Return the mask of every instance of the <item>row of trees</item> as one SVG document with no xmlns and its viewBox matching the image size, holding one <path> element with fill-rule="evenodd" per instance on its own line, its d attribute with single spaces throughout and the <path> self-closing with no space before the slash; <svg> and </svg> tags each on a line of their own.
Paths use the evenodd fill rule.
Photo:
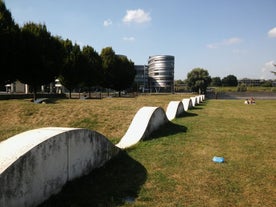
<svg viewBox="0 0 276 207">
<path fill-rule="evenodd" d="M 99 55 L 91 46 L 84 46 L 82 49 L 77 43 L 73 44 L 71 40 L 64 40 L 60 37 L 54 36 L 48 31 L 45 25 L 30 22 L 25 24 L 20 28 L 14 21 L 10 12 L 6 8 L 4 2 L 0 0 L 0 44 L 1 48 L 0 53 L 0 85 L 12 82 L 18 80 L 23 83 L 30 85 L 34 93 L 34 100 L 36 96 L 37 87 L 53 82 L 57 77 L 61 82 L 70 92 L 70 97 L 73 89 L 81 87 L 90 88 L 95 86 L 113 89 L 119 91 L 129 88 L 132 84 L 135 76 L 135 72 L 134 63 L 125 56 L 120 55 L 116 55 L 111 47 L 103 48 Z"/>
<path fill-rule="evenodd" d="M 228 86 L 237 87 L 238 85 L 238 91 L 245 91 L 246 89 L 246 85 L 244 84 L 239 84 L 237 77 L 233 75 L 229 75 L 221 79 L 220 77 L 215 77 L 211 78 L 207 70 L 200 68 L 196 68 L 194 69 L 188 73 L 187 77 L 188 78 L 183 81 L 179 80 L 175 81 L 176 86 L 183 85 L 187 85 L 189 89 L 193 91 L 193 92 L 204 93 L 206 92 L 208 86 L 217 87 L 224 86 L 222 87 Z M 260 85 L 264 87 L 271 87 L 272 85 L 272 81 L 263 81 Z M 274 73 L 276 76 L 276 72 L 272 71 L 270 72 Z"/>
<path fill-rule="evenodd" d="M 187 79 L 182 82 L 181 81 L 177 81 L 176 84 L 187 84 L 187 85 L 191 91 L 192 90 L 193 92 L 204 93 L 206 92 L 208 86 L 236 86 L 238 85 L 238 81 L 235 75 L 228 75 L 226 78 L 225 76 L 222 80 L 220 77 L 216 77 L 212 78 L 211 77 L 209 74 L 208 70 L 206 70 L 202 68 L 195 68 L 187 74 Z"/>
</svg>

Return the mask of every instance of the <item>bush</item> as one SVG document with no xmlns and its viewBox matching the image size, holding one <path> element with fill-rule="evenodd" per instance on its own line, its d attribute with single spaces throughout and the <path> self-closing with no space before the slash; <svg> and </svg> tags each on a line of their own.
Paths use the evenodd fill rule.
<svg viewBox="0 0 276 207">
<path fill-rule="evenodd" d="M 244 84 L 240 84 L 239 86 L 238 84 L 237 91 L 240 92 L 246 92 L 247 90 L 247 86 Z"/>
</svg>

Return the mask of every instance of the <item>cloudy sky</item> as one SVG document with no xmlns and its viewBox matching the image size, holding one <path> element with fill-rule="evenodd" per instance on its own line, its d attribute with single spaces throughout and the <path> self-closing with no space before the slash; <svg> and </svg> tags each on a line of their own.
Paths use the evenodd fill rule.
<svg viewBox="0 0 276 207">
<path fill-rule="evenodd" d="M 245 78 L 276 78 L 270 71 L 276 69 L 272 64 L 276 64 L 276 0 L 77 0 L 5 0 L 6 6 L 10 10 L 15 21 L 21 26 L 27 22 L 44 23 L 52 34 L 60 36 L 65 39 L 69 39 L 83 46 L 90 44 L 99 54 L 104 47 L 111 46 L 116 53 L 125 55 L 137 65 L 147 64 L 148 56 L 153 55 L 175 55 L 175 79 L 185 79 L 188 72 L 197 67 L 207 69 L 212 77 L 224 77 L 228 75 L 235 75 L 238 79 Z"/>
</svg>

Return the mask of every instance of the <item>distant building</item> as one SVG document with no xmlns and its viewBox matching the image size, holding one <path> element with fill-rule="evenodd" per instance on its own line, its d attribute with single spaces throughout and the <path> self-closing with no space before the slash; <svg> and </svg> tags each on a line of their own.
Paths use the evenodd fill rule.
<svg viewBox="0 0 276 207">
<path fill-rule="evenodd" d="M 149 56 L 148 63 L 148 65 L 135 65 L 136 75 L 134 80 L 137 84 L 140 91 L 145 91 L 166 92 L 173 92 L 174 90 L 174 56 L 168 55 L 156 55 L 154 56 Z"/>
<path fill-rule="evenodd" d="M 149 56 L 148 63 L 148 69 L 149 75 L 148 73 L 149 79 L 149 86 L 151 91 L 155 91 L 157 92 L 161 91 L 166 92 L 173 92 L 174 88 L 174 60 L 175 60 L 174 56 L 168 55 L 156 55 L 154 56 Z"/>
<path fill-rule="evenodd" d="M 146 65 L 135 65 L 136 75 L 134 81 L 137 84 L 138 90 L 144 92 L 149 90 L 148 79 L 149 81 L 148 76 L 148 66 Z"/>
<path fill-rule="evenodd" d="M 8 93 L 22 93 L 26 94 L 29 93 L 29 86 L 26 84 L 24 84 L 19 81 L 16 81 L 5 85 L 6 91 Z"/>
<path fill-rule="evenodd" d="M 247 86 L 259 86 L 265 81 L 262 79 L 251 79 L 245 78 L 243 79 L 242 79 L 238 81 L 240 85 L 241 84 L 245 84 Z"/>
</svg>

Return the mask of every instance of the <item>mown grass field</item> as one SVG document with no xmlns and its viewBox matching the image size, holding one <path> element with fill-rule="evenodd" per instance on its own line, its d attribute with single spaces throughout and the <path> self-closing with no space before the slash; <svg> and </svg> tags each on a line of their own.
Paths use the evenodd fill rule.
<svg viewBox="0 0 276 207">
<path fill-rule="evenodd" d="M 36 128 L 53 126 L 58 127 L 75 127 L 86 128 L 98 131 L 110 139 L 116 142 L 124 135 L 137 111 L 144 106 L 159 106 L 165 109 L 167 106 L 170 100 L 182 100 L 182 97 L 189 97 L 189 95 L 154 95 L 140 96 L 133 98 L 115 98 L 93 99 L 84 100 L 76 99 L 51 99 L 52 103 L 46 104 L 35 104 L 26 99 L 16 100 L 0 100 L 0 141 L 10 137 L 21 132 Z"/>
<path fill-rule="evenodd" d="M 242 100 L 207 100 L 165 126 L 153 134 L 148 139 L 125 151 L 101 168 L 82 178 L 69 183 L 64 187 L 63 191 L 46 202 L 42 206 L 145 206 L 163 207 L 178 206 L 261 206 L 276 206 L 276 143 L 275 138 L 276 130 L 275 125 L 276 101 L 266 100 L 257 100 L 256 105 L 245 105 Z M 86 127 L 97 130 L 105 135 L 114 142 L 118 142 L 125 132 L 138 109 L 143 106 L 160 106 L 165 109 L 170 100 L 180 100 L 185 97 L 179 95 L 169 96 L 148 96 L 129 99 L 77 100 L 59 100 L 52 104 L 36 105 L 22 100 L 0 101 L 1 130 L 2 139 L 12 134 L 32 128 L 47 126 L 67 126 Z M 213 156 L 223 156 L 226 162 L 221 164 L 212 162 Z M 8 116 L 13 117 L 15 124 L 9 121 Z M 14 110 L 5 109 L 4 105 Z M 2 131 L 6 134 L 2 137 Z M 14 125 L 6 129 L 9 125 Z"/>
</svg>

